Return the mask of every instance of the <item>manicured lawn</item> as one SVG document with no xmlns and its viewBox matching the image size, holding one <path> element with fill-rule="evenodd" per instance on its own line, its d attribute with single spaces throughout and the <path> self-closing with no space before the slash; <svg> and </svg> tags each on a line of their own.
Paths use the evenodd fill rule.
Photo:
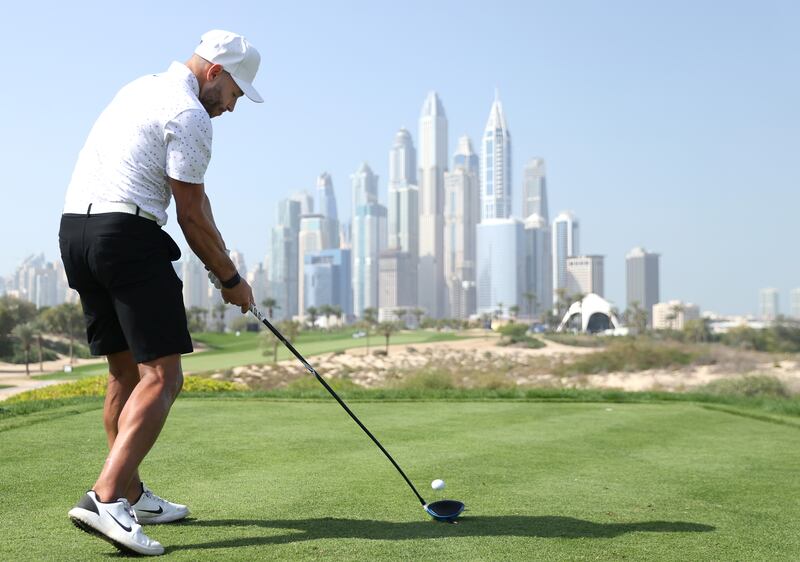
<svg viewBox="0 0 800 562">
<path fill-rule="evenodd" d="M 180 398 L 160 439 L 141 469 L 146 481 L 158 494 L 191 504 L 193 517 L 183 524 L 151 526 L 147 531 L 165 544 L 171 560 L 329 559 L 334 560 L 795 560 L 800 549 L 797 521 L 800 514 L 800 431 L 796 426 L 771 423 L 686 403 L 658 404 L 567 403 L 488 400 L 484 401 L 352 402 L 353 409 L 387 447 L 429 501 L 447 496 L 464 501 L 470 509 L 456 526 L 430 522 L 409 489 L 380 452 L 332 400 L 268 400 L 252 398 Z M 61 417 L 32 418 L 0 433 L 0 560 L 106 560 L 114 547 L 72 528 L 65 513 L 93 481 L 103 461 L 105 444 L 100 411 L 81 408 Z M 448 485 L 444 494 L 430 490 L 429 482 L 442 477 Z"/>
<path fill-rule="evenodd" d="M 207 333 L 193 335 L 195 340 L 207 345 L 209 349 L 183 356 L 184 372 L 189 373 L 231 368 L 242 365 L 267 363 L 272 361 L 272 348 L 267 349 L 261 346 L 262 332 L 257 333 L 243 332 L 239 337 L 229 334 Z M 353 339 L 352 335 L 355 330 L 351 329 L 329 333 L 321 331 L 302 332 L 293 344 L 305 357 L 357 347 L 366 347 L 366 338 Z M 408 344 L 455 340 L 463 336 L 454 333 L 418 330 L 396 333 L 390 339 L 390 344 Z M 107 373 L 106 362 L 82 366 L 69 373 L 60 372 L 36 377 L 45 380 L 69 380 Z M 370 349 L 378 349 L 383 347 L 385 340 L 382 336 L 372 335 L 370 339 Z M 280 343 L 278 353 L 278 360 L 287 359 L 292 356 Z"/>
</svg>

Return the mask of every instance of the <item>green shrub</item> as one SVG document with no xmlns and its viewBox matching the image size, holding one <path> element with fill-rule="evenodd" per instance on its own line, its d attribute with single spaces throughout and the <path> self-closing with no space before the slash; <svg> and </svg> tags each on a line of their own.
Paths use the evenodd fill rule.
<svg viewBox="0 0 800 562">
<path fill-rule="evenodd" d="M 324 393 L 324 389 L 317 379 L 312 375 L 305 375 L 294 380 L 287 385 L 286 389 L 290 391 L 309 391 L 322 390 Z M 338 393 L 345 391 L 363 388 L 347 378 L 335 377 L 323 377 L 324 379 L 332 389 Z"/>
<path fill-rule="evenodd" d="M 585 355 L 573 362 L 557 365 L 555 370 L 558 375 L 593 374 L 611 372 L 631 372 L 651 369 L 666 368 L 676 368 L 688 365 L 693 360 L 693 355 L 672 346 L 643 341 L 629 340 L 613 341 L 606 350 Z"/>
<path fill-rule="evenodd" d="M 789 398 L 791 394 L 785 384 L 775 377 L 767 375 L 747 375 L 749 376 L 721 379 L 712 382 L 698 389 L 711 394 L 723 396 L 757 397 L 764 398 Z"/>
<path fill-rule="evenodd" d="M 546 345 L 539 340 L 528 335 L 528 326 L 524 324 L 511 323 L 501 327 L 498 330 L 502 337 L 498 345 L 519 345 L 534 349 L 543 347 Z"/>
<path fill-rule="evenodd" d="M 447 390 L 457 388 L 452 376 L 449 372 L 437 370 L 422 370 L 401 379 L 397 382 L 397 387 L 404 389 L 412 389 L 416 390 L 420 389 L 429 390 Z"/>
<path fill-rule="evenodd" d="M 581 335 L 554 333 L 550 333 L 545 336 L 545 338 L 556 343 L 570 346 L 581 347 L 588 347 L 592 348 L 603 347 L 608 344 L 608 339 L 600 336 L 586 335 Z"/>
<path fill-rule="evenodd" d="M 107 380 L 107 375 L 98 375 L 100 376 L 89 377 L 73 382 L 52 385 L 18 394 L 9 398 L 7 402 L 12 403 L 36 400 L 43 400 L 62 399 L 76 397 L 91 396 L 100 397 L 105 395 Z M 228 381 L 221 381 L 193 376 L 185 376 L 182 392 L 203 393 L 236 391 L 247 390 L 246 386 Z"/>
</svg>

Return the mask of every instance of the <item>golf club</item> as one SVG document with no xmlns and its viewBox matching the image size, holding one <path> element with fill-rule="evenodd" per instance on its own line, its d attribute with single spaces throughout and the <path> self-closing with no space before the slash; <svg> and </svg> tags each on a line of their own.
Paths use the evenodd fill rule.
<svg viewBox="0 0 800 562">
<path fill-rule="evenodd" d="M 420 494 L 401 468 L 389 453 L 328 384 L 293 346 L 261 313 L 254 304 L 250 304 L 250 312 L 267 327 L 323 386 L 379 448 L 397 470 L 412 490 L 426 512 L 437 521 L 452 522 L 464 511 L 465 506 L 462 502 L 454 500 L 442 500 L 428 504 Z"/>
</svg>

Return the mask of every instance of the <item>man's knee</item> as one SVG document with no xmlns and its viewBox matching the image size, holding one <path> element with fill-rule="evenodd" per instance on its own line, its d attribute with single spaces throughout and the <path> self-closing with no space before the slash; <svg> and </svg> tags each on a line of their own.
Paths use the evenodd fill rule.
<svg viewBox="0 0 800 562">
<path fill-rule="evenodd" d="M 142 380 L 147 380 L 148 384 L 156 385 L 164 398 L 170 401 L 174 401 L 182 389 L 184 377 L 183 376 L 179 355 L 173 355 L 141 364 Z"/>
</svg>

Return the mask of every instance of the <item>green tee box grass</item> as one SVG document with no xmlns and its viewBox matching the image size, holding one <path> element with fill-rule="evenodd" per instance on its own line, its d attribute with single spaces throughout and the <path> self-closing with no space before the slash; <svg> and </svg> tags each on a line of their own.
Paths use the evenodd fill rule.
<svg viewBox="0 0 800 562">
<path fill-rule="evenodd" d="M 242 332 L 239 337 L 232 334 L 205 333 L 192 335 L 196 340 L 210 347 L 206 350 L 184 355 L 182 361 L 184 373 L 192 373 L 226 369 L 243 365 L 271 363 L 273 357 L 272 350 L 260 346 L 263 336 L 263 331 L 258 333 Z M 360 347 L 366 347 L 366 338 L 352 339 L 353 330 L 339 330 L 334 332 L 314 331 L 301 333 L 294 343 L 305 357 Z M 390 345 L 401 345 L 455 340 L 463 338 L 455 333 L 447 333 L 422 330 L 396 333 L 390 339 Z M 103 362 L 74 368 L 70 373 L 59 372 L 37 377 L 46 380 L 68 380 L 107 373 L 107 364 Z M 385 338 L 374 333 L 370 338 L 370 350 L 383 349 Z M 278 354 L 278 361 L 294 357 L 279 343 Z"/>
<path fill-rule="evenodd" d="M 331 559 L 336 560 L 796 560 L 799 546 L 800 429 L 684 403 L 657 404 L 567 403 L 492 401 L 351 402 L 352 408 L 394 456 L 429 502 L 446 497 L 464 501 L 469 508 L 457 526 L 432 522 L 389 462 L 334 401 L 269 400 L 252 398 L 179 398 L 156 446 L 140 468 L 144 479 L 159 495 L 191 505 L 192 518 L 181 524 L 147 526 L 146 531 L 164 544 L 173 560 Z M 110 545 L 73 528 L 65 514 L 94 480 L 106 455 L 100 408 L 15 427 L 0 433 L 0 560 L 104 560 L 115 551 Z M 448 483 L 445 492 L 431 491 L 429 483 L 439 477 Z"/>
</svg>

